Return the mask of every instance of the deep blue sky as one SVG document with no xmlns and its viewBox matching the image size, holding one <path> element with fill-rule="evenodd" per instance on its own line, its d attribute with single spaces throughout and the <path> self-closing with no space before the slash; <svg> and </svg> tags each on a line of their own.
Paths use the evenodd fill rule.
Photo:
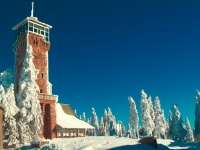
<svg viewBox="0 0 200 150">
<path fill-rule="evenodd" d="M 49 53 L 49 65 L 50 81 L 53 85 L 53 94 L 59 95 L 59 103 L 69 103 L 73 109 L 77 109 L 79 116 L 85 110 L 87 119 L 91 114 L 91 108 L 94 107 L 99 118 L 103 115 L 105 108 L 110 107 L 117 120 L 122 120 L 125 125 L 128 121 L 129 113 L 129 105 L 127 97 L 131 95 L 136 102 L 137 108 L 140 114 L 140 92 L 143 88 L 147 94 L 152 96 L 152 100 L 158 95 L 161 101 L 161 106 L 165 111 L 165 116 L 168 120 L 168 112 L 171 108 L 171 103 L 177 103 L 184 121 L 187 115 L 193 127 L 194 121 L 195 89 L 200 89 L 200 8 L 200 1 L 178 0 L 136 0 L 68 0 L 46 1 L 34 0 L 34 16 L 38 17 L 39 21 L 52 25 L 53 27 L 50 31 L 50 37 L 51 47 Z M 0 43 L 0 73 L 7 68 L 14 69 L 14 54 L 12 46 L 14 41 L 14 32 L 10 29 L 31 14 L 31 1 L 0 0 Z"/>
</svg>

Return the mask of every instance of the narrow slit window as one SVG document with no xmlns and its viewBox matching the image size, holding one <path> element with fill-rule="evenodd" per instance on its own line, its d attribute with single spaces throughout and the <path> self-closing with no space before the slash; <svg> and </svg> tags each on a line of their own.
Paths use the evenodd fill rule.
<svg viewBox="0 0 200 150">
<path fill-rule="evenodd" d="M 42 72 L 42 74 L 42 79 L 44 76 Z"/>
<path fill-rule="evenodd" d="M 42 93 L 42 89 L 40 89 L 40 93 Z"/>
</svg>

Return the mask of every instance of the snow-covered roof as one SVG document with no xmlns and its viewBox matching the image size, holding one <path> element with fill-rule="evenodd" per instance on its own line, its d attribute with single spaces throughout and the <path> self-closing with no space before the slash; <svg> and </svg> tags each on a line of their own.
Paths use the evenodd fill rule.
<svg viewBox="0 0 200 150">
<path fill-rule="evenodd" d="M 79 119 L 74 116 L 66 114 L 63 110 L 61 104 L 57 103 L 56 106 L 56 115 L 57 125 L 62 127 L 63 128 L 79 128 L 94 129 L 94 127 L 83 121 Z"/>
<path fill-rule="evenodd" d="M 22 21 L 13 27 L 12 30 L 16 30 L 20 25 L 28 21 L 32 21 L 40 24 L 46 27 L 51 28 L 53 27 L 45 23 L 38 21 L 37 17 L 28 17 L 26 18 Z"/>
<path fill-rule="evenodd" d="M 61 106 L 64 112 L 69 115 L 75 116 L 76 114 L 75 113 L 69 104 L 62 104 L 60 103 Z"/>
</svg>

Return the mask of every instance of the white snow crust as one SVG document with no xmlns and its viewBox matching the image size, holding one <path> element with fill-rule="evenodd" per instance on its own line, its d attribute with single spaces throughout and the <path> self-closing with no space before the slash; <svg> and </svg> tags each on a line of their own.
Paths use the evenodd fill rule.
<svg viewBox="0 0 200 150">
<path fill-rule="evenodd" d="M 109 150 L 155 150 L 154 148 L 148 145 L 144 144 L 139 144 L 138 139 L 134 139 L 122 137 L 121 138 L 113 136 L 88 136 L 88 137 L 68 138 L 59 138 L 51 140 L 50 139 L 50 144 L 43 147 L 42 150 L 76 150 Z M 184 143 L 179 141 L 167 140 L 159 139 L 157 140 L 158 146 L 158 150 L 180 149 L 184 149 L 197 150 L 199 147 L 198 142 L 192 142 Z"/>
</svg>

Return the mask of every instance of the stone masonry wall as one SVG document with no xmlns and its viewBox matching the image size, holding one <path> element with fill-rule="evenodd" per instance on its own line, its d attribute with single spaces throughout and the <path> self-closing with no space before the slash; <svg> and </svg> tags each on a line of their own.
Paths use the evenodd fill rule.
<svg viewBox="0 0 200 150">
<path fill-rule="evenodd" d="M 39 35 L 33 33 L 29 33 L 29 44 L 32 45 L 33 51 L 33 55 L 34 57 L 33 62 L 35 66 L 35 68 L 39 70 L 39 72 L 38 77 L 36 81 L 40 89 L 40 93 L 48 94 L 48 61 L 47 54 L 45 53 L 48 53 L 50 46 L 50 44 L 44 41 L 43 37 Z"/>
</svg>

